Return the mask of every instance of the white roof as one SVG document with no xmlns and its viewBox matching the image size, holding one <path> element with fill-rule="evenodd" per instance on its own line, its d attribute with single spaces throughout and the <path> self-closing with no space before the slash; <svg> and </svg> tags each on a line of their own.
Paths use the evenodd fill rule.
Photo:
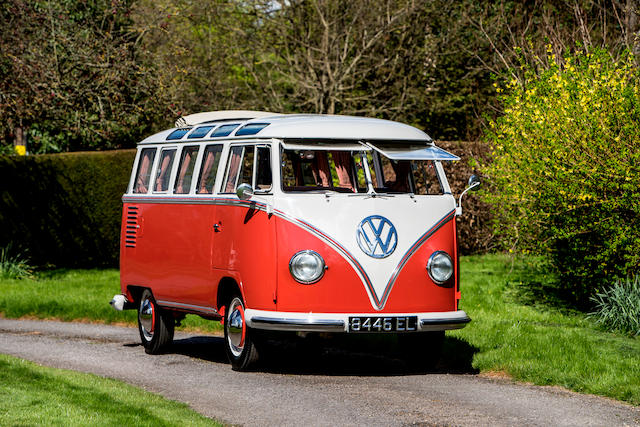
<svg viewBox="0 0 640 427">
<path fill-rule="evenodd" d="M 144 139 L 143 143 L 152 143 L 165 142 L 168 135 L 179 127 L 188 127 L 207 122 L 218 122 L 210 125 L 237 123 L 241 125 L 225 139 L 233 139 L 237 131 L 248 124 L 269 124 L 250 138 L 265 138 L 317 140 L 391 141 L 413 141 L 428 145 L 432 145 L 432 139 L 424 132 L 412 126 L 392 121 L 372 118 L 335 115 L 303 114 L 279 114 L 263 112 L 236 110 L 223 111 L 193 114 L 179 119 L 176 128 L 166 130 Z M 170 142 L 188 141 L 188 134 L 180 140 L 174 140 Z M 189 142 L 196 142 L 194 138 Z M 248 116 L 254 117 L 247 120 Z"/>
<path fill-rule="evenodd" d="M 275 117 L 271 120 L 258 119 L 249 122 L 270 122 L 270 124 L 259 133 L 259 137 L 264 137 L 300 139 L 340 139 L 363 140 L 405 140 L 431 142 L 431 138 L 427 134 L 416 128 L 402 123 L 372 118 L 332 115 L 303 115 L 284 115 Z"/>
</svg>

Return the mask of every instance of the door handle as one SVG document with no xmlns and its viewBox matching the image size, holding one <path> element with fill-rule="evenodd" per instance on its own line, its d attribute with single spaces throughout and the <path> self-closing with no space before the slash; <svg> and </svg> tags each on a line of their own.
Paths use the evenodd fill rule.
<svg viewBox="0 0 640 427">
<path fill-rule="evenodd" d="M 213 225 L 214 232 L 220 232 L 221 230 L 221 224 L 217 223 Z"/>
</svg>

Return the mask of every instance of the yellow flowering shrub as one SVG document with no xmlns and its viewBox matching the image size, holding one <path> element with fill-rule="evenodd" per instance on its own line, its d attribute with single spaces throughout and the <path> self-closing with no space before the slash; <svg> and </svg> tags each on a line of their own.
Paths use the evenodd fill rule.
<svg viewBox="0 0 640 427">
<path fill-rule="evenodd" d="M 491 124 L 485 138 L 492 150 L 491 162 L 485 165 L 484 171 L 491 185 L 486 197 L 495 209 L 499 234 L 511 250 L 546 254 L 559 275 L 561 285 L 577 303 L 584 303 L 596 289 L 638 271 L 640 260 L 640 83 L 631 55 L 615 62 L 605 51 L 568 55 L 558 62 L 551 53 L 548 59 L 549 66 L 538 69 L 522 64 L 525 78 L 507 83 L 500 94 L 505 113 Z"/>
</svg>

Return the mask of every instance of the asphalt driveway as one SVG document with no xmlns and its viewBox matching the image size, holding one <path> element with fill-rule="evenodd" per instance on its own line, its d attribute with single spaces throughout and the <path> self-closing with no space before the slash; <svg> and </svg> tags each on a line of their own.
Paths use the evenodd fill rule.
<svg viewBox="0 0 640 427">
<path fill-rule="evenodd" d="M 208 335 L 178 333 L 169 354 L 154 356 L 146 355 L 140 345 L 137 329 L 133 328 L 90 324 L 0 319 L 0 352 L 34 361 L 43 365 L 92 373 L 121 380 L 187 404 L 200 413 L 232 424 L 251 425 L 578 425 L 640 425 L 640 409 L 613 400 L 570 392 L 557 388 L 517 384 L 507 379 L 490 378 L 471 373 L 454 353 L 465 349 L 453 343 L 438 369 L 432 372 L 411 372 L 404 363 L 383 352 L 363 353 L 353 349 L 316 347 L 301 349 L 292 345 L 281 347 L 282 352 L 261 371 L 242 373 L 232 371 L 225 359 L 222 338 Z"/>
</svg>

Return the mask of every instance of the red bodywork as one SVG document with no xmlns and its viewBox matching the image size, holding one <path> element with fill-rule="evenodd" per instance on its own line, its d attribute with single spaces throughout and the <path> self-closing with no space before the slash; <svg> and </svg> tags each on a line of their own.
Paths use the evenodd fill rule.
<svg viewBox="0 0 640 427">
<path fill-rule="evenodd" d="M 224 278 L 231 278 L 239 285 L 247 308 L 285 312 L 348 313 L 394 313 L 455 311 L 460 297 L 455 221 L 452 215 L 411 256 L 398 275 L 381 310 L 374 309 L 366 288 L 353 266 L 325 240 L 282 215 L 273 214 L 241 204 L 215 204 L 217 199 L 151 199 L 130 201 L 125 197 L 122 226 L 121 253 L 121 289 L 130 301 L 134 301 L 130 286 L 150 288 L 157 301 L 168 301 L 200 307 L 220 308 L 216 300 L 218 286 Z M 294 280 L 289 271 L 289 261 L 294 254 L 303 249 L 311 249 L 322 255 L 328 267 L 323 278 L 313 285 L 302 285 Z M 437 286 L 430 278 L 425 267 L 429 256 L 438 249 L 451 254 L 455 264 L 454 282 L 448 287 Z"/>
</svg>

